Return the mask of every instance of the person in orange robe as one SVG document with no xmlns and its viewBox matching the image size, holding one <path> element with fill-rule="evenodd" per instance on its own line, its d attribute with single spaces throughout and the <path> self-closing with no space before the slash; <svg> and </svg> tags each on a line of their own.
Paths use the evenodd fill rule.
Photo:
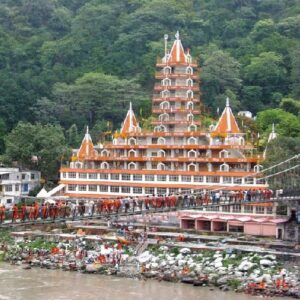
<svg viewBox="0 0 300 300">
<path fill-rule="evenodd" d="M 12 222 L 15 222 L 17 220 L 18 216 L 18 208 L 16 204 L 14 204 L 12 211 Z"/>
<path fill-rule="evenodd" d="M 0 208 L 0 222 L 3 223 L 5 219 L 5 214 L 6 210 L 4 205 L 3 204 Z"/>
</svg>

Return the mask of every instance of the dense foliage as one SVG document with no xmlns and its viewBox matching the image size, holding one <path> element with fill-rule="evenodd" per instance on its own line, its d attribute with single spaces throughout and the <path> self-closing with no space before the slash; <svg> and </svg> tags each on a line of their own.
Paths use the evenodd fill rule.
<svg viewBox="0 0 300 300">
<path fill-rule="evenodd" d="M 131 100 L 137 113 L 144 118 L 149 118 L 155 61 L 163 52 L 163 35 L 167 33 L 173 38 L 173 34 L 179 29 L 185 47 L 191 48 L 193 54 L 201 66 L 202 100 L 212 115 L 216 114 L 218 108 L 223 109 L 226 95 L 230 97 L 234 110 L 267 111 L 259 114 L 257 127 L 266 137 L 274 121 L 278 125 L 280 133 L 288 137 L 299 137 L 300 127 L 299 115 L 300 85 L 300 0 L 231 0 L 227 1 L 215 0 L 54 0 L 1 0 L 0 7 L 0 116 L 0 152 L 4 152 L 4 136 L 8 134 L 6 150 L 8 158 L 22 160 L 13 150 L 11 142 L 16 138 L 15 132 L 9 133 L 21 121 L 35 123 L 57 133 L 58 127 L 64 134 L 68 145 L 77 147 L 85 125 L 89 125 L 96 140 L 101 139 L 101 132 L 110 132 L 115 128 L 119 127 Z M 27 164 L 30 154 L 35 156 L 39 149 L 31 149 L 26 157 Z"/>
</svg>

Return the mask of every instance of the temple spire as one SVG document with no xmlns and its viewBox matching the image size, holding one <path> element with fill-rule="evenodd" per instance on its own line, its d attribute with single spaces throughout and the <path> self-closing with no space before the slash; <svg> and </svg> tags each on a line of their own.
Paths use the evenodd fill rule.
<svg viewBox="0 0 300 300">
<path fill-rule="evenodd" d="M 136 132 L 140 130 L 140 129 L 139 125 L 132 108 L 132 103 L 130 102 L 128 111 L 124 121 L 120 132 L 123 134 L 127 134 L 131 132 Z"/>
<path fill-rule="evenodd" d="M 214 132 L 221 133 L 230 133 L 235 134 L 240 133 L 240 130 L 237 123 L 235 118 L 232 112 L 230 105 L 230 101 L 228 97 L 226 99 L 226 105 L 218 122 L 216 126 L 215 127 Z"/>
<path fill-rule="evenodd" d="M 175 39 L 176 38 L 171 49 L 167 62 L 170 63 L 187 63 L 187 57 L 184 51 L 180 38 L 179 31 L 177 31 L 175 35 Z"/>
<path fill-rule="evenodd" d="M 272 129 L 269 135 L 266 147 L 263 153 L 263 158 L 265 159 L 267 155 L 268 144 L 273 140 L 277 138 L 277 134 L 275 130 L 275 125 L 274 122 L 272 125 Z"/>
<path fill-rule="evenodd" d="M 91 136 L 90 137 L 89 131 L 89 127 L 87 126 L 85 135 L 83 139 L 80 147 L 78 151 L 77 156 L 79 160 L 83 160 L 87 158 L 90 158 L 94 156 L 94 147 Z"/>
</svg>

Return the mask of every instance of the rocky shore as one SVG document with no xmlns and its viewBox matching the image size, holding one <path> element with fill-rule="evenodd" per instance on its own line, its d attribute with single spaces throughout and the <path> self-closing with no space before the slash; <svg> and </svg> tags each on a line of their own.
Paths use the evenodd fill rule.
<svg viewBox="0 0 300 300">
<path fill-rule="evenodd" d="M 150 278 L 174 282 L 180 282 L 197 286 L 213 286 L 225 291 L 232 290 L 253 295 L 282 296 L 288 296 L 300 299 L 300 269 L 297 263 L 288 266 L 273 255 L 262 255 L 255 253 L 246 254 L 232 251 L 210 251 L 194 252 L 190 249 L 155 245 L 148 246 L 146 241 L 136 246 L 112 242 L 88 243 L 79 236 L 74 240 L 67 240 L 54 243 L 42 239 L 30 240 L 8 244 L 1 247 L 0 258 L 13 264 L 21 265 L 25 269 L 29 270 L 34 267 L 50 269 L 61 269 L 67 271 L 76 271 L 88 273 L 102 274 L 136 278 L 143 280 Z"/>
</svg>

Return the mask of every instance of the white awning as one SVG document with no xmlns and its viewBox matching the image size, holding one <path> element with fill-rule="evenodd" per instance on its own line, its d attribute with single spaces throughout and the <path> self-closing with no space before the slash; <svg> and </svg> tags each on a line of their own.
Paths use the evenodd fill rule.
<svg viewBox="0 0 300 300">
<path fill-rule="evenodd" d="M 62 190 L 66 185 L 65 184 L 62 184 L 58 185 L 58 186 L 54 188 L 50 191 L 47 193 L 47 197 L 50 197 L 54 195 L 58 192 Z"/>
</svg>

